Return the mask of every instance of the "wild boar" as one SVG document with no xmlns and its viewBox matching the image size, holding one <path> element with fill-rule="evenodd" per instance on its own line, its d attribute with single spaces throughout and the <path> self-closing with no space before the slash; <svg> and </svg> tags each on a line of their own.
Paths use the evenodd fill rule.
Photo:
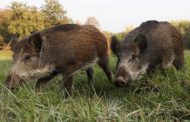
<svg viewBox="0 0 190 122">
<path fill-rule="evenodd" d="M 116 70 L 116 79 L 114 83 L 116 86 L 121 87 L 126 86 L 130 81 L 140 79 L 145 72 L 149 71 L 153 71 L 157 66 L 161 66 L 161 68 L 165 68 L 171 65 L 172 64 L 178 69 L 182 69 L 184 66 L 184 58 L 183 41 L 181 33 L 173 26 L 169 23 L 167 22 L 149 21 L 148 21 L 143 23 L 138 27 L 133 30 L 127 34 L 124 40 L 120 42 L 114 35 L 112 38 L 111 47 L 113 52 L 118 58 L 118 60 Z"/>
<path fill-rule="evenodd" d="M 25 81 L 29 79 L 33 79 L 34 78 L 38 80 L 35 87 L 40 88 L 46 84 L 50 80 L 55 76 L 62 73 L 64 79 L 63 86 L 69 94 L 72 86 L 72 78 L 74 73 L 79 70 L 85 68 L 88 76 L 89 81 L 93 81 L 93 71 L 91 67 L 93 63 L 97 63 L 103 70 L 106 74 L 109 80 L 112 81 L 112 76 L 111 71 L 108 65 L 108 48 L 107 41 L 105 37 L 99 30 L 94 27 L 89 25 L 64 24 L 66 25 L 60 25 L 46 29 L 42 31 L 34 33 L 29 37 L 17 42 L 13 46 L 13 53 L 14 51 L 13 60 L 13 64 L 5 82 L 8 88 L 14 88 Z"/>
</svg>

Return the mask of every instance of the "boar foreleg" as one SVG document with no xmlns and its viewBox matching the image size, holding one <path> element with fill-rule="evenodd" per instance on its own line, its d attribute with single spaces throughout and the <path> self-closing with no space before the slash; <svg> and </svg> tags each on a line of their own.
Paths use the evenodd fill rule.
<svg viewBox="0 0 190 122">
<path fill-rule="evenodd" d="M 91 67 L 87 69 L 86 68 L 86 73 L 88 78 L 88 82 L 91 83 L 93 82 L 93 68 Z"/>
<path fill-rule="evenodd" d="M 103 56 L 105 57 L 100 58 L 98 62 L 98 64 L 103 70 L 107 76 L 108 79 L 111 83 L 112 81 L 112 76 L 111 69 L 109 67 L 109 61 L 108 56 Z"/>
<path fill-rule="evenodd" d="M 177 70 L 181 70 L 184 69 L 184 53 L 183 52 L 181 53 L 177 55 L 176 55 L 175 59 L 173 63 Z"/>
<path fill-rule="evenodd" d="M 49 81 L 58 74 L 58 72 L 55 72 L 51 73 L 47 76 L 39 79 L 36 84 L 36 89 L 40 89 L 44 87 L 47 83 Z"/>
<path fill-rule="evenodd" d="M 66 76 L 65 79 L 61 88 L 62 91 L 63 89 L 64 93 L 64 94 L 66 98 L 70 96 L 72 96 L 72 90 L 73 80 L 73 76 L 69 76 L 69 74 L 67 78 Z M 63 77 L 65 76 L 64 74 Z"/>
</svg>

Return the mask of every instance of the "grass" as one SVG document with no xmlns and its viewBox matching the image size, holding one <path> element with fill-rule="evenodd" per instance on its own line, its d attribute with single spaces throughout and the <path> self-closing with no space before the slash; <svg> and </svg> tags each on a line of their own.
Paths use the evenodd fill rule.
<svg viewBox="0 0 190 122">
<path fill-rule="evenodd" d="M 11 58 L 12 52 L 10 51 L 5 50 L 1 50 L 0 53 L 0 60 L 11 60 Z"/>
<path fill-rule="evenodd" d="M 109 122 L 138 121 L 148 122 L 157 121 L 173 121 L 190 120 L 190 52 L 186 50 L 185 63 L 186 70 L 182 72 L 178 72 L 172 67 L 166 70 L 163 75 L 159 70 L 150 78 L 145 75 L 141 80 L 132 82 L 129 87 L 120 89 L 113 86 L 113 84 L 109 83 L 106 77 L 102 71 L 98 66 L 95 66 L 95 75 L 94 85 L 92 86 L 88 84 L 86 75 L 84 71 L 82 71 L 76 74 L 74 80 L 75 81 L 74 85 L 73 96 L 67 99 L 63 98 L 63 93 L 58 91 L 61 81 L 61 77 L 59 76 L 55 78 L 40 92 L 35 91 L 34 86 L 35 82 L 31 82 L 13 92 L 12 92 L 4 87 L 3 83 L 11 66 L 10 53 L 8 57 L 4 52 L 0 52 L 0 119 L 2 122 L 11 121 L 17 121 L 30 122 L 35 121 L 39 122 L 48 121 L 52 122 L 55 121 L 65 121 L 72 122 L 77 121 L 86 122 L 93 121 L 103 122 L 105 121 Z M 115 68 L 115 57 L 111 57 L 110 62 L 113 72 Z"/>
</svg>

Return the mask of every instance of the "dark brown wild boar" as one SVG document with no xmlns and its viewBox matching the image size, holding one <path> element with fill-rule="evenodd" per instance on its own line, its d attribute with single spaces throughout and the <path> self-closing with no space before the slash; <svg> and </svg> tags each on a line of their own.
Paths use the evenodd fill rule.
<svg viewBox="0 0 190 122">
<path fill-rule="evenodd" d="M 115 82 L 114 82 L 116 86 L 121 87 L 126 86 L 129 81 L 133 80 L 140 79 L 143 74 L 148 70 L 148 71 L 152 71 L 155 67 L 159 65 L 163 68 L 165 68 L 171 65 L 172 64 L 178 69 L 182 69 L 184 66 L 184 57 L 183 42 L 181 33 L 173 26 L 167 22 L 149 21 L 143 23 L 138 27 L 126 35 L 125 39 L 123 41 L 119 42 L 116 37 L 113 36 L 111 45 L 113 52 L 117 55 L 118 59 L 116 70 L 116 78 Z"/>
<path fill-rule="evenodd" d="M 89 81 L 93 81 L 93 71 L 91 67 L 93 63 L 97 63 L 103 70 L 106 74 L 109 80 L 112 80 L 111 72 L 108 65 L 108 48 L 107 41 L 104 35 L 98 30 L 94 27 L 89 25 L 84 25 L 82 26 L 74 24 L 67 24 L 65 25 L 61 25 L 49 28 L 43 31 L 39 32 L 33 34 L 29 37 L 17 42 L 16 43 L 13 48 L 14 53 L 13 58 L 13 64 L 10 72 L 5 83 L 8 88 L 15 88 L 21 83 L 29 79 L 37 78 L 38 80 L 36 84 L 36 88 L 40 88 L 44 85 L 55 76 L 58 74 L 62 74 L 64 79 L 63 85 L 68 92 L 70 92 L 72 84 L 72 75 L 77 71 L 81 69 L 85 68 L 88 76 Z"/>
</svg>

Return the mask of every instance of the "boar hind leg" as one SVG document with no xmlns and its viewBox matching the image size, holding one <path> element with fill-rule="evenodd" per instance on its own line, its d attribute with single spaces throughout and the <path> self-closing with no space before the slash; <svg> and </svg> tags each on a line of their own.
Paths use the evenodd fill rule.
<svg viewBox="0 0 190 122">
<path fill-rule="evenodd" d="M 162 57 L 161 61 L 162 59 L 162 68 L 165 69 L 171 66 L 174 60 L 174 54 L 172 50 L 170 49 L 167 50 L 169 51 L 163 51 Z"/>
<path fill-rule="evenodd" d="M 39 79 L 36 84 L 36 89 L 40 89 L 44 87 L 47 83 L 49 81 L 58 74 L 58 72 L 54 72 L 45 77 Z"/>
<path fill-rule="evenodd" d="M 184 54 L 182 53 L 178 55 L 177 54 L 173 63 L 173 64 L 176 68 L 178 70 L 182 70 L 184 67 Z"/>
<path fill-rule="evenodd" d="M 93 82 L 93 71 L 92 67 L 91 67 L 87 69 L 86 72 L 88 79 L 89 84 L 90 83 Z"/>
<path fill-rule="evenodd" d="M 101 67 L 106 74 L 109 81 L 112 82 L 112 74 L 108 64 L 109 64 L 109 61 L 107 55 L 106 57 L 100 58 L 98 62 L 99 66 Z"/>
<path fill-rule="evenodd" d="M 74 72 L 67 71 L 69 72 L 62 73 L 63 78 L 63 82 L 61 87 L 61 91 L 63 91 L 65 96 L 66 97 L 71 96 L 72 91 L 73 79 L 72 73 Z"/>
</svg>

